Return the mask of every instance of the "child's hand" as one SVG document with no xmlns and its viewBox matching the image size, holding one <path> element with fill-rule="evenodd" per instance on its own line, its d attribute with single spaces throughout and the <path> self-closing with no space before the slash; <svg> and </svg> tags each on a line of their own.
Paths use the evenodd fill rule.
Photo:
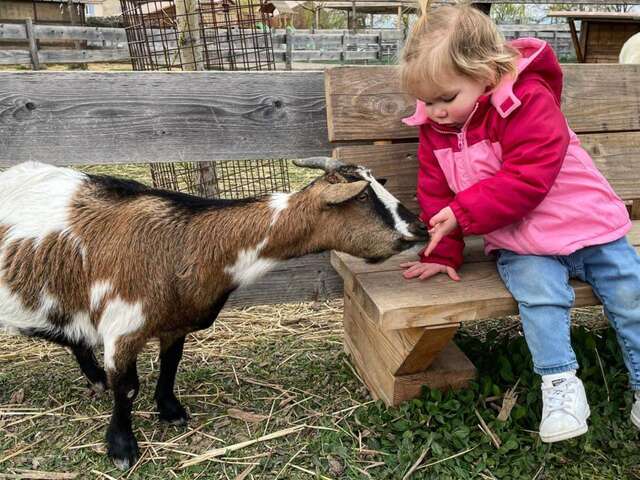
<svg viewBox="0 0 640 480">
<path fill-rule="evenodd" d="M 452 280 L 459 281 L 460 279 L 455 269 L 449 266 L 433 263 L 424 263 L 417 261 L 401 263 L 400 267 L 408 269 L 403 274 L 404 277 L 408 279 L 419 277 L 420 280 L 424 280 L 438 273 L 447 273 Z"/>
<path fill-rule="evenodd" d="M 445 207 L 430 219 L 429 224 L 432 228 L 428 231 L 431 236 L 430 241 L 424 253 L 427 257 L 435 248 L 443 237 L 444 237 L 453 231 L 458 225 L 457 220 L 454 213 L 450 207 Z"/>
</svg>

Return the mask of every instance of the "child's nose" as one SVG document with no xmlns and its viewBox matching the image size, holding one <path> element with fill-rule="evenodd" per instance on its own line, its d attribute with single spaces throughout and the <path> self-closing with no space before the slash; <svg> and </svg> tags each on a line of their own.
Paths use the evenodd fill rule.
<svg viewBox="0 0 640 480">
<path fill-rule="evenodd" d="M 438 118 L 446 118 L 447 114 L 447 111 L 444 109 L 438 109 L 436 112 L 437 119 Z"/>
</svg>

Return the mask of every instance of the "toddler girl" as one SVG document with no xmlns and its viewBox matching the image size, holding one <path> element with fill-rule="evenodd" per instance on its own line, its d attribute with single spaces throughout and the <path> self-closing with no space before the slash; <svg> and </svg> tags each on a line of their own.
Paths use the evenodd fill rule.
<svg viewBox="0 0 640 480">
<path fill-rule="evenodd" d="M 539 431 L 543 442 L 554 442 L 585 434 L 590 413 L 582 382 L 575 375 L 578 366 L 570 341 L 570 310 L 575 296 L 568 279 L 574 276 L 590 284 L 603 304 L 606 314 L 617 334 L 636 399 L 631 412 L 631 422 L 640 427 L 640 259 L 624 236 L 632 226 L 625 206 L 603 177 L 568 125 L 560 107 L 562 72 L 552 49 L 541 40 L 526 38 L 507 43 L 487 16 L 467 5 L 445 6 L 427 12 L 429 1 L 422 0 L 423 11 L 403 51 L 400 71 L 404 89 L 418 99 L 416 113 L 404 122 L 420 126 L 418 192 L 422 220 L 430 225 L 431 240 L 417 262 L 403 263 L 405 277 L 425 279 L 441 271 L 458 281 L 457 269 L 462 265 L 463 235 L 484 235 L 486 253 L 494 253 L 501 278 L 518 303 L 524 334 L 533 359 L 534 370 L 542 376 L 543 411 Z"/>
</svg>

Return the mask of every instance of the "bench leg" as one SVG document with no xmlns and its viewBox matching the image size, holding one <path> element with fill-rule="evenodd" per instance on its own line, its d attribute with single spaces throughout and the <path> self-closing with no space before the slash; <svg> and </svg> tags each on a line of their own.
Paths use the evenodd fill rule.
<svg viewBox="0 0 640 480">
<path fill-rule="evenodd" d="M 393 331 L 382 331 L 367 316 L 345 290 L 344 307 L 345 350 L 350 356 L 358 372 L 374 397 L 381 399 L 388 405 L 397 405 L 406 400 L 420 395 L 422 385 L 440 389 L 459 388 L 465 387 L 476 375 L 475 367 L 464 354 L 451 340 L 459 325 L 433 329 L 415 328 Z"/>
</svg>

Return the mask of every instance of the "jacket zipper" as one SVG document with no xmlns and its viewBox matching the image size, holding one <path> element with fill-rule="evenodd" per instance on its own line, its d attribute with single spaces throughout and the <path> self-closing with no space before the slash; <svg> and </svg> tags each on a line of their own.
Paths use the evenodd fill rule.
<svg viewBox="0 0 640 480">
<path fill-rule="evenodd" d="M 461 152 L 466 148 L 466 130 L 473 116 L 478 108 L 479 104 L 477 101 L 474 108 L 465 122 L 462 127 L 460 132 L 443 131 L 439 129 L 432 122 L 432 128 L 438 132 L 442 134 L 449 134 L 456 135 L 458 143 L 458 147 Z M 465 157 L 466 160 L 466 154 Z"/>
</svg>

